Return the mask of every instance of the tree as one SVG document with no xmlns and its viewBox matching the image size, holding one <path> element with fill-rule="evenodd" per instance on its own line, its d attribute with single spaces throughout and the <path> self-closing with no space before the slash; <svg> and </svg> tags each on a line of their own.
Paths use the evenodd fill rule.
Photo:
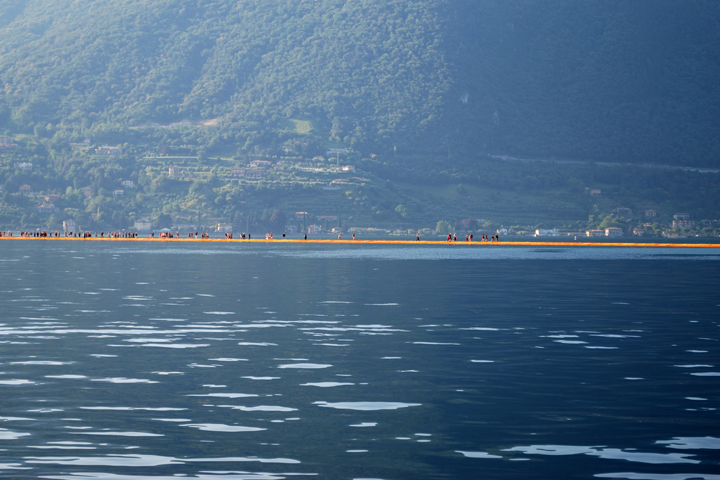
<svg viewBox="0 0 720 480">
<path fill-rule="evenodd" d="M 597 228 L 603 230 L 610 227 L 622 227 L 623 225 L 617 218 L 612 215 L 607 215 L 603 220 Z"/>
<path fill-rule="evenodd" d="M 476 219 L 470 218 L 469 219 L 465 219 L 460 222 L 464 229 L 470 231 L 474 231 L 478 228 L 478 224 Z"/>
<path fill-rule="evenodd" d="M 442 235 L 453 233 L 453 228 L 449 221 L 443 220 L 441 220 L 437 222 L 435 230 L 436 230 L 437 234 L 444 234 Z"/>
<path fill-rule="evenodd" d="M 275 210 L 269 220 L 269 224 L 271 231 L 275 231 L 278 232 L 283 231 L 287 220 L 286 215 L 283 211 Z"/>
<path fill-rule="evenodd" d="M 169 214 L 165 213 L 161 213 L 154 219 L 153 223 L 156 227 L 161 228 L 169 228 L 172 224 L 172 218 Z"/>
</svg>

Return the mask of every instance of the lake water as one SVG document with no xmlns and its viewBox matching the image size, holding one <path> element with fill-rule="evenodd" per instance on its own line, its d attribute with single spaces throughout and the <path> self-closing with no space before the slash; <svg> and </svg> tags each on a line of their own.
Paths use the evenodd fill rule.
<svg viewBox="0 0 720 480">
<path fill-rule="evenodd" d="M 551 248 L 446 245 L 415 247 L 411 246 L 3 241 L 0 245 L 0 478 L 91 479 L 121 480 L 194 478 L 206 480 L 345 479 L 528 479 L 593 478 L 672 480 L 720 480 L 720 251 L 700 249 Z"/>
</svg>

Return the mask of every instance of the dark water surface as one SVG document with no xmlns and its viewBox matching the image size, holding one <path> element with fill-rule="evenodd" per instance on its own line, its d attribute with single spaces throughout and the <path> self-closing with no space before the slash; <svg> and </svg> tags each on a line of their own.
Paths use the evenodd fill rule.
<svg viewBox="0 0 720 480">
<path fill-rule="evenodd" d="M 599 478 L 669 480 L 720 479 L 720 324 L 720 255 L 704 249 L 539 248 L 521 247 L 472 248 L 346 245 L 238 245 L 9 241 L 0 243 L 0 477 L 135 480 L 188 477 L 206 480 L 343 479 L 522 479 Z"/>
</svg>

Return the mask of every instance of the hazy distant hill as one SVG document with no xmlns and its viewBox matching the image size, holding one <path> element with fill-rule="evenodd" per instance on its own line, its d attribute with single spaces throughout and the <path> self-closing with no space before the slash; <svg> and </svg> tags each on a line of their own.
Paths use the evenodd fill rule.
<svg viewBox="0 0 720 480">
<path fill-rule="evenodd" d="M 569 0 L 493 1 L 475 2 L 468 0 L 456 5 L 452 14 L 456 25 L 452 55 L 454 91 L 448 100 L 449 115 L 456 115 L 458 135 L 468 143 L 475 143 L 477 134 L 490 151 L 511 151 L 528 155 L 645 161 L 657 163 L 720 164 L 720 48 L 720 1 L 680 0 L 625 1 L 621 0 L 578 1 Z M 457 101 L 466 92 L 470 95 L 467 105 Z"/>
<path fill-rule="evenodd" d="M 454 158 L 482 152 L 703 165 L 720 164 L 720 3 L 714 1 L 508 0 L 243 0 L 5 0 L 0 3 L 0 79 L 5 89 L 0 101 L 0 116 L 7 129 L 26 129 L 49 123 L 90 127 L 98 123 L 134 126 L 150 122 L 167 123 L 182 120 L 220 119 L 219 135 L 213 141 L 249 146 L 305 134 L 345 143 L 369 151 L 388 151 L 394 146 L 407 153 L 437 152 Z"/>
</svg>

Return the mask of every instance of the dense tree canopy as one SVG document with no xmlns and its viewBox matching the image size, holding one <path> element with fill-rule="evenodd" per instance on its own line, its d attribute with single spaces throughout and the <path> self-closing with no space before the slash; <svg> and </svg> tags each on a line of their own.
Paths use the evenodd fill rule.
<svg viewBox="0 0 720 480">
<path fill-rule="evenodd" d="M 300 0 L 128 0 L 109 2 L 98 0 L 6 0 L 0 3 L 0 80 L 5 89 L 0 99 L 0 120 L 6 129 L 52 134 L 52 128 L 119 132 L 126 142 L 129 127 L 192 120 L 218 125 L 202 140 L 210 151 L 219 147 L 246 148 L 309 135 L 317 141 L 340 143 L 370 152 L 389 152 L 397 145 L 401 152 L 421 154 L 433 151 L 451 158 L 486 153 L 703 165 L 717 164 L 720 158 L 720 4 L 711 0 L 610 1 L 538 0 L 318 0 L 311 2 Z"/>
</svg>

